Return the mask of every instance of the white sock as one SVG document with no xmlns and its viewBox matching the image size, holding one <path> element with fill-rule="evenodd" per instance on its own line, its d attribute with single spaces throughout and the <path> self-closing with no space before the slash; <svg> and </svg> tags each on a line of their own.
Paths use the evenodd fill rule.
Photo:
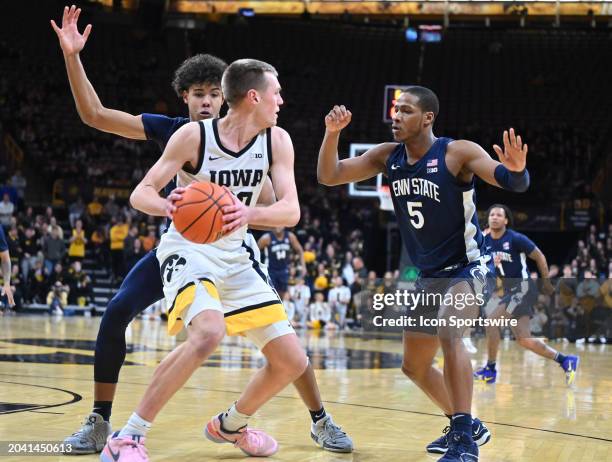
<svg viewBox="0 0 612 462">
<path fill-rule="evenodd" d="M 222 426 L 225 430 L 234 432 L 248 424 L 248 420 L 250 416 L 241 413 L 237 411 L 235 403 L 222 415 Z"/>
<path fill-rule="evenodd" d="M 132 435 L 146 436 L 147 432 L 151 429 L 152 423 L 145 420 L 141 418 L 138 414 L 134 412 L 129 419 L 126 425 L 122 429 L 117 437 L 122 437 Z"/>
</svg>

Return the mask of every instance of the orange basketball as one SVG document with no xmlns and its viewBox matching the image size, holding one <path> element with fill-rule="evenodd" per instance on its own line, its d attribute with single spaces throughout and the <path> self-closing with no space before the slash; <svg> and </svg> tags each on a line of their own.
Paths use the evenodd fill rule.
<svg viewBox="0 0 612 462">
<path fill-rule="evenodd" d="M 173 215 L 173 221 L 176 228 L 185 238 L 195 243 L 202 244 L 215 242 L 223 236 L 222 229 L 223 225 L 222 216 L 222 207 L 234 204 L 230 193 L 220 186 L 209 182 L 198 182 L 188 186 L 181 199 L 175 203 L 177 209 Z"/>
</svg>

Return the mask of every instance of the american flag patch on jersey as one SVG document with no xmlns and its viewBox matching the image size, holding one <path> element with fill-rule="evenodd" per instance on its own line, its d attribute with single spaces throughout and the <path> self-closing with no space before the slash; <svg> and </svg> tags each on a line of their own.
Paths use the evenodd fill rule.
<svg viewBox="0 0 612 462">
<path fill-rule="evenodd" d="M 432 159 L 428 161 L 426 165 L 428 167 L 434 167 L 438 165 L 438 159 Z"/>
</svg>

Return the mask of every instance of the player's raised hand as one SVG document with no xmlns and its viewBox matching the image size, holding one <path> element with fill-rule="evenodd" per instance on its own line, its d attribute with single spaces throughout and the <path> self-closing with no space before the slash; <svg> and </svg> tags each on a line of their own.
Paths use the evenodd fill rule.
<svg viewBox="0 0 612 462">
<path fill-rule="evenodd" d="M 81 10 L 74 5 L 70 7 L 66 6 L 64 8 L 62 20 L 62 28 L 58 27 L 54 20 L 50 21 L 52 27 L 56 33 L 60 41 L 60 45 L 65 55 L 71 55 L 79 53 L 83 49 L 92 29 L 92 25 L 88 23 L 82 35 L 78 30 L 78 20 Z"/>
<path fill-rule="evenodd" d="M 251 209 L 234 195 L 227 187 L 224 187 L 229 194 L 233 201 L 233 205 L 223 207 L 222 212 L 222 219 L 224 224 L 222 230 L 224 234 L 230 233 L 243 226 L 248 224 L 251 216 Z"/>
<path fill-rule="evenodd" d="M 527 144 L 523 144 L 520 136 L 516 135 L 513 128 L 509 130 L 505 130 L 503 134 L 503 139 L 504 149 L 502 150 L 500 146 L 494 144 L 493 148 L 499 158 L 500 162 L 510 171 L 521 172 L 526 168 L 526 158 L 528 150 Z"/>
<path fill-rule="evenodd" d="M 345 128 L 350 122 L 352 117 L 352 113 L 343 105 L 337 105 L 325 116 L 325 122 L 326 128 L 328 132 L 338 132 Z"/>
</svg>

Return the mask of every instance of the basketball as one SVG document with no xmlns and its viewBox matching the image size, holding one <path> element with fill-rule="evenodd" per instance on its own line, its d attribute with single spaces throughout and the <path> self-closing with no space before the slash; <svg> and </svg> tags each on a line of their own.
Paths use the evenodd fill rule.
<svg viewBox="0 0 612 462">
<path fill-rule="evenodd" d="M 230 193 L 217 184 L 206 182 L 199 182 L 188 185 L 181 200 L 175 203 L 177 209 L 173 215 L 173 221 L 176 228 L 185 238 L 195 243 L 202 244 L 215 242 L 223 236 L 222 207 L 234 204 L 233 203 Z"/>
</svg>

